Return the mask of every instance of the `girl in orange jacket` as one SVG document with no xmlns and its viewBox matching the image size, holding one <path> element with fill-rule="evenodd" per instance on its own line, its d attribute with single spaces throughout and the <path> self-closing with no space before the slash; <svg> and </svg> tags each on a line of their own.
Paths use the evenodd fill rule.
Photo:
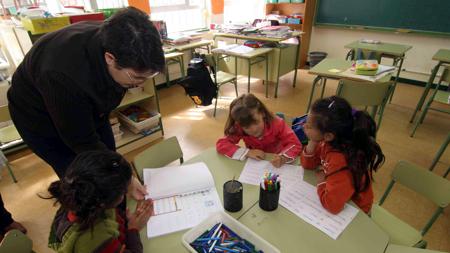
<svg viewBox="0 0 450 253">
<path fill-rule="evenodd" d="M 350 105 L 345 99 L 333 96 L 315 102 L 307 119 L 304 129 L 309 141 L 301 155 L 301 164 L 306 169 L 314 169 L 322 164 L 322 169 L 317 172 L 317 192 L 324 208 L 333 214 L 337 214 L 343 209 L 346 202 L 351 200 L 364 212 L 369 213 L 373 202 L 372 178 L 372 172 L 377 170 L 385 160 L 380 147 L 375 140 L 376 125 L 372 118 L 364 111 L 353 111 Z"/>
</svg>

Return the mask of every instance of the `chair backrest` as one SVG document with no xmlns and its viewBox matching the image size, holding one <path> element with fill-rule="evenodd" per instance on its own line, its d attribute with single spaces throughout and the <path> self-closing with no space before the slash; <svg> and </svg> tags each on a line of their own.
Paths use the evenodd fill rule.
<svg viewBox="0 0 450 253">
<path fill-rule="evenodd" d="M 382 54 L 381 52 L 372 51 L 368 50 L 361 49 L 357 49 L 355 52 L 355 55 L 353 56 L 353 60 L 377 60 L 379 64 L 381 62 Z"/>
<path fill-rule="evenodd" d="M 0 122 L 3 122 L 11 120 L 11 118 L 8 105 L 2 105 L 4 106 L 0 106 Z"/>
<path fill-rule="evenodd" d="M 142 174 L 144 168 L 157 168 L 162 167 L 178 159 L 180 160 L 180 163 L 183 163 L 183 153 L 176 137 L 174 136 L 157 143 L 135 156 L 133 163 L 137 173 L 141 180 L 143 179 Z"/>
<path fill-rule="evenodd" d="M 32 251 L 32 242 L 28 237 L 18 230 L 10 230 L 5 236 L 3 240 L 1 241 L 0 246 L 0 253 L 31 253 Z"/>
<path fill-rule="evenodd" d="M 337 96 L 344 98 L 354 107 L 373 107 L 370 113 L 372 117 L 377 123 L 377 129 L 379 128 L 383 114 L 385 106 L 387 102 L 392 91 L 392 87 L 393 87 L 391 82 L 377 83 L 367 82 L 361 81 L 357 81 L 342 79 L 339 83 L 336 93 Z M 378 110 L 381 110 L 378 116 L 378 120 L 376 120 L 376 116 Z"/>
<path fill-rule="evenodd" d="M 444 208 L 448 206 L 450 202 L 450 181 L 433 173 L 428 170 L 404 161 L 399 161 L 395 167 L 391 175 L 393 180 L 397 183 L 399 183 L 413 190 L 435 203 L 438 207 Z"/>
</svg>

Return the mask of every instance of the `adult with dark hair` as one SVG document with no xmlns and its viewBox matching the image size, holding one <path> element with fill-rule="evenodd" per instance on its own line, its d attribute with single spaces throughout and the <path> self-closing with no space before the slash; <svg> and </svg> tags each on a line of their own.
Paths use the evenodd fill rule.
<svg viewBox="0 0 450 253">
<path fill-rule="evenodd" d="M 78 153 L 90 150 L 115 150 L 115 144 L 109 120 L 109 113 L 120 104 L 127 88 L 142 85 L 145 81 L 164 69 L 165 63 L 161 40 L 158 32 L 146 14 L 131 7 L 120 11 L 104 22 L 81 22 L 43 36 L 35 43 L 13 75 L 11 88 L 8 92 L 9 107 L 13 121 L 24 141 L 37 155 L 50 164 L 60 178 L 64 176 L 66 169 Z M 139 199 L 143 198 L 144 187 L 135 179 L 131 185 L 133 196 Z"/>
<path fill-rule="evenodd" d="M 42 198 L 54 199 L 60 206 L 53 221 L 49 238 L 49 247 L 60 253 L 111 252 L 125 252 L 142 253 L 143 249 L 138 232 L 144 228 L 153 212 L 153 200 L 139 200 L 135 211 L 126 213 L 117 207 L 123 200 L 132 176 L 131 166 L 122 156 L 112 151 L 104 150 L 102 151 L 89 151 L 79 154 L 70 165 L 65 176 L 60 180 L 51 183 L 48 189 L 50 196 Z"/>
</svg>

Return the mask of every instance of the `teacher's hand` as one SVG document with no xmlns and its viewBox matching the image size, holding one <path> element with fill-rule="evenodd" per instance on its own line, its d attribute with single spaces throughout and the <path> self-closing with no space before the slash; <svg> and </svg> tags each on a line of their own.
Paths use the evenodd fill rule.
<svg viewBox="0 0 450 253">
<path fill-rule="evenodd" d="M 143 200 L 145 196 L 147 193 L 146 187 L 140 183 L 140 182 L 134 175 L 131 180 L 131 182 L 128 188 L 128 194 L 133 198 L 136 200 Z"/>
</svg>

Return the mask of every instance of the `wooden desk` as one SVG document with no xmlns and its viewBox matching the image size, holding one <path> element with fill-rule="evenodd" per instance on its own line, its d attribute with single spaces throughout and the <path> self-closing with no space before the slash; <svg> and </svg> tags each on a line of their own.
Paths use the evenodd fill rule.
<svg viewBox="0 0 450 253">
<path fill-rule="evenodd" d="M 394 61 L 393 66 L 396 66 L 398 69 L 395 79 L 393 89 L 391 94 L 390 101 L 391 101 L 393 96 L 398 79 L 403 63 L 405 57 L 405 53 L 412 48 L 412 46 L 399 44 L 387 43 L 382 42 L 382 43 L 377 44 L 363 43 L 359 41 L 355 41 L 351 43 L 344 46 L 350 50 L 346 59 L 349 59 L 351 55 L 353 59 L 355 55 L 355 50 L 358 49 L 372 51 L 381 53 L 383 57 L 393 58 Z"/>
<path fill-rule="evenodd" d="M 236 79 L 238 74 L 237 65 L 237 58 L 243 59 L 247 61 L 248 69 L 247 78 L 248 76 L 248 93 L 250 93 L 250 85 L 251 71 L 252 65 L 265 61 L 265 77 L 264 81 L 266 82 L 266 91 L 265 96 L 268 97 L 268 87 L 267 83 L 269 79 L 268 75 L 269 73 L 269 62 L 268 55 L 272 50 L 272 48 L 258 48 L 248 53 L 242 54 L 231 52 L 225 51 L 220 51 L 220 49 L 216 49 L 212 51 L 218 56 L 215 57 L 216 61 L 215 67 L 216 66 L 220 65 L 217 63 L 221 60 L 231 56 L 235 58 L 235 71 L 234 71 Z"/>
<path fill-rule="evenodd" d="M 275 83 L 274 97 L 277 98 L 278 91 L 279 77 L 294 70 L 293 88 L 296 85 L 297 71 L 299 59 L 300 43 L 300 37 L 304 32 L 293 32 L 290 38 L 271 38 L 262 36 L 250 35 L 246 35 L 223 33 L 214 33 L 214 42 L 218 38 L 224 38 L 235 39 L 236 44 L 240 40 L 250 40 L 266 42 L 272 42 L 276 43 L 280 46 L 272 49 L 274 50 L 268 55 L 269 66 L 273 66 L 270 71 L 268 80 Z M 291 38 L 296 38 L 299 42 L 296 44 L 281 43 Z M 261 80 L 264 74 L 259 71 L 254 72 L 254 77 L 261 78 Z M 227 68 L 226 65 L 233 64 L 232 62 L 228 63 L 225 63 L 219 66 Z M 232 67 L 228 66 L 228 69 L 232 69 Z"/>
<path fill-rule="evenodd" d="M 450 64 L 450 49 L 441 49 L 436 52 L 432 58 L 434 60 L 439 62 L 435 65 L 435 66 L 432 71 L 429 79 L 426 85 L 422 95 L 417 104 L 413 114 L 410 120 L 410 123 L 412 123 L 418 111 L 422 109 L 423 104 L 428 94 L 432 84 L 433 84 L 434 80 L 439 69 L 443 64 Z"/>
<path fill-rule="evenodd" d="M 388 242 L 388 235 L 379 229 L 366 214 L 360 212 L 338 239 L 334 240 L 299 218 L 281 206 L 273 212 L 262 211 L 257 204 L 259 196 L 259 186 L 243 184 L 243 209 L 236 213 L 228 213 L 268 241 L 276 246 L 283 252 L 353 252 L 383 252 Z M 209 148 L 186 163 L 201 162 L 206 163 L 213 176 L 219 196 L 223 203 L 223 184 L 234 177 L 238 178 L 246 162 L 232 160 L 218 154 L 214 148 Z M 140 233 L 145 252 L 187 252 L 181 241 L 181 237 L 187 231 L 182 231 L 150 239 L 147 238 L 145 228 Z M 314 182 L 315 178 L 313 171 L 305 171 L 304 181 Z M 136 204 L 134 200 L 128 200 L 128 207 L 133 211 Z"/>
<path fill-rule="evenodd" d="M 327 79 L 353 79 L 341 74 L 344 71 L 350 68 L 352 64 L 352 61 L 344 60 L 340 59 L 326 58 L 309 70 L 309 74 L 317 75 L 313 82 L 307 108 L 306 113 L 308 113 L 311 105 L 315 89 L 317 85 L 322 85 L 322 89 L 320 98 L 323 97 Z M 391 75 L 387 75 L 379 80 L 379 82 L 385 82 L 390 81 Z"/>
</svg>

